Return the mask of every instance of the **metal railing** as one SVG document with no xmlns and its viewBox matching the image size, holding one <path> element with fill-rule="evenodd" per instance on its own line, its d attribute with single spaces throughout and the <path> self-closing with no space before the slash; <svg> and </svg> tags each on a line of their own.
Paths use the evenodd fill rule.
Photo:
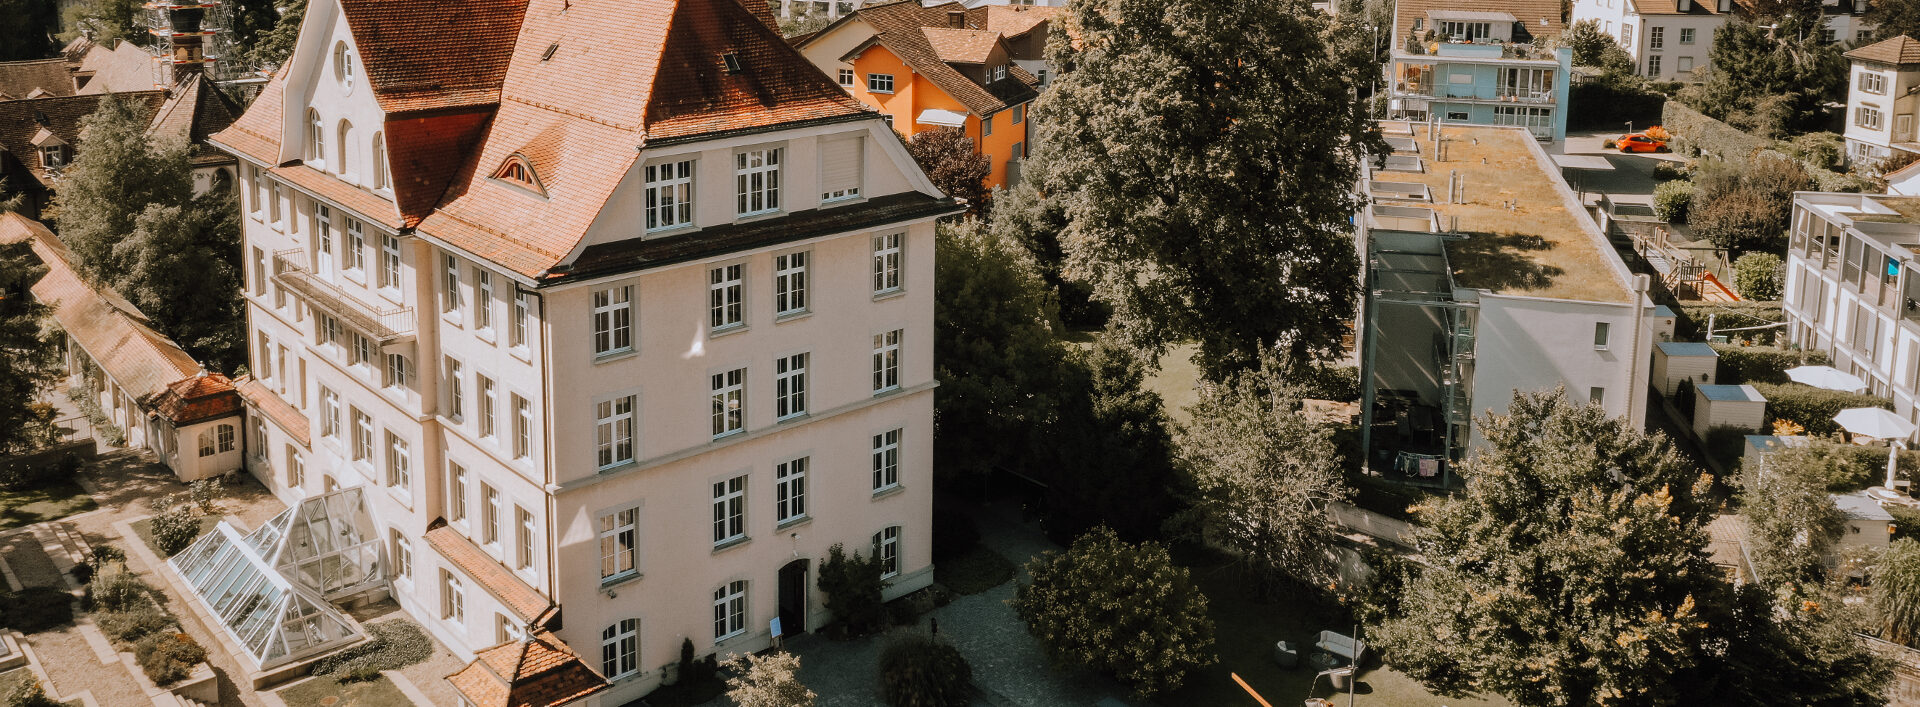
<svg viewBox="0 0 1920 707">
<path fill-rule="evenodd" d="M 413 333 L 415 329 L 414 310 L 410 307 L 384 307 L 374 306 L 354 297 L 336 285 L 311 273 L 306 267 L 303 249 L 287 249 L 273 252 L 275 274 L 272 278 L 276 284 L 312 305 L 342 320 L 348 325 L 383 343 Z"/>
</svg>

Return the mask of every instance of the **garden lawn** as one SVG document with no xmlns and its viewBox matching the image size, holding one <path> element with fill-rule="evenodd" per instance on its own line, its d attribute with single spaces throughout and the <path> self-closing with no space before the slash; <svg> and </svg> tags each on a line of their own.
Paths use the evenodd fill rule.
<svg viewBox="0 0 1920 707">
<path fill-rule="evenodd" d="M 1198 386 L 1201 374 L 1191 358 L 1197 353 L 1197 345 L 1183 344 L 1170 347 L 1166 355 L 1161 358 L 1157 370 L 1151 371 L 1144 384 L 1145 388 L 1160 396 L 1169 419 L 1183 424 L 1190 420 L 1186 408 L 1199 400 Z"/>
<path fill-rule="evenodd" d="M 10 670 L 0 674 L 0 695 L 11 694 L 17 686 L 30 682 L 37 682 L 38 679 L 30 669 L 22 667 Z M 71 700 L 60 704 L 72 707 L 82 707 L 85 703 L 81 700 Z"/>
<path fill-rule="evenodd" d="M 374 680 L 343 683 L 329 676 L 318 676 L 279 691 L 278 696 L 288 705 L 324 705 L 328 707 L 414 707 L 414 703 L 387 677 L 382 676 Z"/>
<path fill-rule="evenodd" d="M 152 518 L 144 518 L 133 522 L 129 524 L 141 541 L 158 557 L 164 560 L 169 558 L 156 544 L 151 531 Z M 198 519 L 201 527 L 194 537 L 198 538 L 213 530 L 223 518 L 217 516 L 202 516 Z"/>
<path fill-rule="evenodd" d="M 70 479 L 27 490 L 7 492 L 0 492 L 0 530 L 15 528 L 64 517 L 94 509 L 97 504 L 81 487 Z"/>
<path fill-rule="evenodd" d="M 976 544 L 973 548 L 957 556 L 943 560 L 935 564 L 935 581 L 957 595 L 967 595 L 976 594 L 998 586 L 1013 578 L 1017 569 L 1010 561 L 984 544 Z"/>
<path fill-rule="evenodd" d="M 1306 601 L 1259 602 L 1247 597 L 1238 569 L 1232 565 L 1212 564 L 1190 568 L 1202 591 L 1209 597 L 1209 613 L 1215 624 L 1215 649 L 1221 661 L 1189 676 L 1183 688 L 1159 697 L 1159 704 L 1206 705 L 1217 707 L 1259 707 L 1257 702 L 1233 681 L 1229 673 L 1237 674 L 1273 705 L 1299 705 L 1309 696 L 1328 697 L 1333 693 L 1325 678 L 1313 684 L 1317 670 L 1308 666 L 1313 640 L 1320 630 L 1332 630 L 1350 636 L 1354 628 L 1343 610 Z M 1356 687 L 1355 706 L 1429 707 L 1509 704 L 1501 698 L 1442 698 L 1429 692 L 1407 676 L 1381 667 L 1376 656 L 1368 656 Z M 1273 659 L 1274 643 L 1282 639 L 1300 646 L 1298 668 L 1280 668 Z M 1346 705 L 1345 692 L 1335 704 Z"/>
</svg>

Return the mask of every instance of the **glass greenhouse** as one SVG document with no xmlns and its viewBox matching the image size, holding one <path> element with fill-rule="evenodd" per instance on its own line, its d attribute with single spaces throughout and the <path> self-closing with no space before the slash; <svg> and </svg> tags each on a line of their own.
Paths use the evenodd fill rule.
<svg viewBox="0 0 1920 707">
<path fill-rule="evenodd" d="M 308 498 L 278 515 L 252 533 L 244 536 L 225 521 L 168 561 L 194 591 L 195 597 L 247 653 L 260 670 L 325 652 L 361 637 L 359 629 L 332 607 L 328 599 L 349 595 L 384 583 L 378 536 L 359 487 Z"/>
</svg>

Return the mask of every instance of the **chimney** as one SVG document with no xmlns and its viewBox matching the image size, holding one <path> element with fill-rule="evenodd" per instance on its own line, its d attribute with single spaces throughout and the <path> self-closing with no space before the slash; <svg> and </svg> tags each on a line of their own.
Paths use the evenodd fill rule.
<svg viewBox="0 0 1920 707">
<path fill-rule="evenodd" d="M 1732 0 L 1719 0 L 1718 5 L 1718 12 L 1723 14 L 1732 12 Z"/>
<path fill-rule="evenodd" d="M 1689 13 L 1692 8 L 1692 4 L 1691 0 L 1677 0 L 1677 11 L 1682 14 Z"/>
<path fill-rule="evenodd" d="M 965 12 L 961 10 L 950 10 L 948 13 L 948 27 L 954 29 L 963 29 L 966 27 Z"/>
</svg>

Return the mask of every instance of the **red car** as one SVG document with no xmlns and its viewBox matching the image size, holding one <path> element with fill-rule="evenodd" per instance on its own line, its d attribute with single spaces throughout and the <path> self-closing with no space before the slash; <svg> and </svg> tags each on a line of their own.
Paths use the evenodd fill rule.
<svg viewBox="0 0 1920 707">
<path fill-rule="evenodd" d="M 1622 136 L 1615 141 L 1617 148 L 1624 153 L 1652 153 L 1667 152 L 1669 149 L 1665 141 L 1657 140 L 1649 137 L 1643 133 L 1637 133 Z"/>
</svg>

